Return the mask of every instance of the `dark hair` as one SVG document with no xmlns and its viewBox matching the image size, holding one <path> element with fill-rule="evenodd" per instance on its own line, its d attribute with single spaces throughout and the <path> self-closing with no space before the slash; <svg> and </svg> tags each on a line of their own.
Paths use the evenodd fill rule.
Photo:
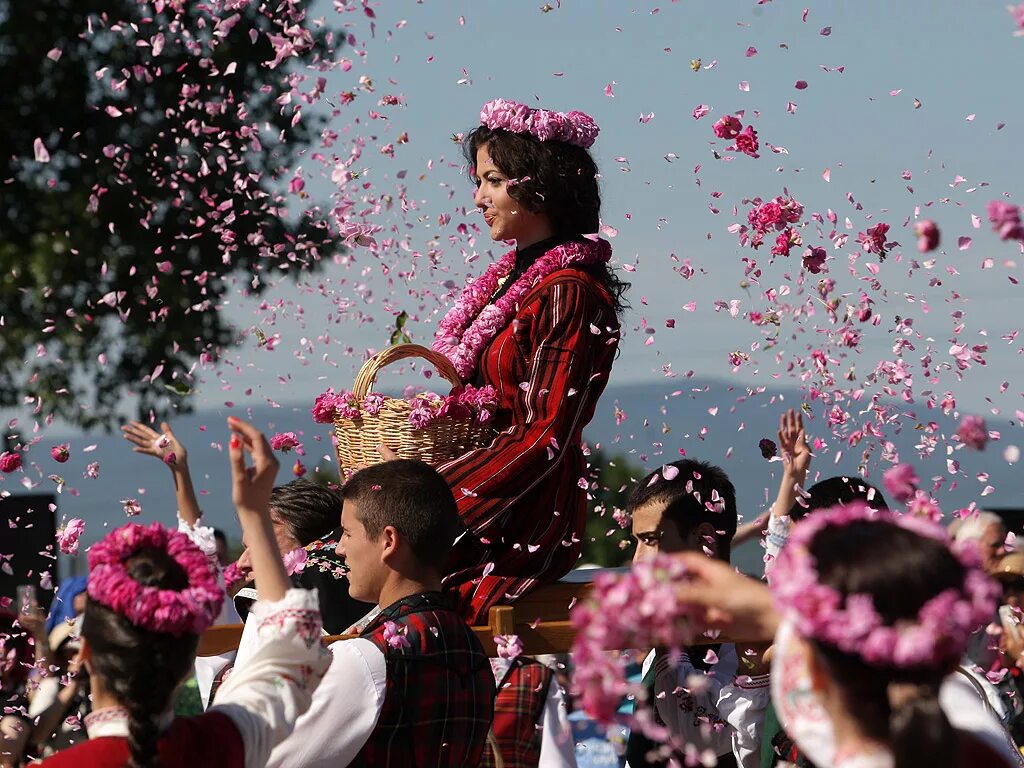
<svg viewBox="0 0 1024 768">
<path fill-rule="evenodd" d="M 26 682 L 33 665 L 34 649 L 32 643 L 31 633 L 18 623 L 16 614 L 0 609 L 0 671 L 7 669 L 0 681 L 0 689 L 5 694 L 0 704 L 7 704 L 6 695 L 16 689 L 20 691 Z"/>
<path fill-rule="evenodd" d="M 273 489 L 269 504 L 270 510 L 288 527 L 289 531 L 302 547 L 319 539 L 339 526 L 342 506 L 341 498 L 338 493 L 325 487 L 304 479 L 298 479 Z"/>
<path fill-rule="evenodd" d="M 553 229 L 553 234 L 565 240 L 580 239 L 583 235 L 597 233 L 600 226 L 600 195 L 597 166 L 587 149 L 556 140 L 541 141 L 531 134 L 522 134 L 480 125 L 468 133 L 463 140 L 463 153 L 470 167 L 475 168 L 477 151 L 486 144 L 494 164 L 516 184 L 508 186 L 508 194 L 528 210 L 546 216 Z M 585 268 L 603 283 L 611 296 L 616 314 L 621 314 L 627 306 L 622 297 L 629 284 L 620 279 L 609 264 L 605 263 Z"/>
<path fill-rule="evenodd" d="M 719 558 L 729 560 L 732 540 L 736 532 L 738 518 L 734 486 L 722 469 L 706 462 L 682 458 L 665 466 L 677 468 L 678 472 L 670 481 L 664 478 L 664 467 L 649 474 L 636 485 L 627 503 L 627 511 L 631 512 L 649 503 L 665 503 L 663 518 L 673 521 L 684 536 L 705 522 L 714 526 Z M 723 503 L 720 509 L 708 509 L 708 503 L 714 506 L 717 499 Z"/>
<path fill-rule="evenodd" d="M 103 684 L 128 712 L 128 742 L 131 767 L 142 768 L 160 765 L 158 749 L 159 737 L 159 719 L 168 708 L 175 690 L 192 669 L 198 644 L 198 636 L 193 634 L 176 637 L 169 634 L 140 629 L 119 614 L 89 597 L 83 619 L 82 635 L 90 647 L 93 677 L 102 677 Z M 188 586 L 188 578 L 181 566 L 164 550 L 148 548 L 139 551 L 124 563 L 128 573 L 140 585 L 180 591 Z"/>
<path fill-rule="evenodd" d="M 355 501 L 359 508 L 358 518 L 371 539 L 376 539 L 386 526 L 393 526 L 423 564 L 434 569 L 440 569 L 448 555 L 454 541 L 463 528 L 452 492 L 442 476 L 427 464 L 414 460 L 395 460 L 374 465 L 356 472 L 342 488 L 342 499 Z"/>
<path fill-rule="evenodd" d="M 228 543 L 226 535 L 224 531 L 218 528 L 213 528 L 213 536 L 216 541 L 222 543 L 226 547 Z"/>
<path fill-rule="evenodd" d="M 886 521 L 858 521 L 848 525 L 821 529 L 810 544 L 810 552 L 817 564 L 820 582 L 846 595 L 869 594 L 876 611 L 887 625 L 916 616 L 925 603 L 947 589 L 963 589 L 965 568 L 944 543 L 917 534 Z M 845 653 L 830 645 L 813 640 L 812 645 L 842 693 L 848 709 L 870 738 L 889 744 L 894 754 L 896 768 L 922 765 L 949 766 L 957 764 L 957 735 L 937 701 L 942 679 L 953 669 L 948 663 L 906 668 L 871 666 L 858 656 Z M 906 701 L 891 703 L 892 686 L 908 686 L 913 693 Z"/>
<path fill-rule="evenodd" d="M 821 481 L 807 489 L 807 498 L 798 497 L 789 510 L 788 516 L 796 521 L 817 510 L 861 500 L 873 509 L 889 509 L 889 505 L 881 491 L 871 484 L 859 477 L 834 476 Z"/>
</svg>

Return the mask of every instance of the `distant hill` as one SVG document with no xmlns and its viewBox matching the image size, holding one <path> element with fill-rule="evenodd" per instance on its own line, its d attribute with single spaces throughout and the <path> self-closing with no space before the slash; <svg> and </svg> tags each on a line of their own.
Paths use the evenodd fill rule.
<svg viewBox="0 0 1024 768">
<path fill-rule="evenodd" d="M 584 436 L 590 446 L 601 446 L 608 455 L 626 455 L 633 464 L 653 467 L 680 457 L 680 452 L 721 465 L 735 483 L 741 515 L 750 520 L 766 507 L 777 491 L 779 464 L 763 460 L 757 445 L 762 437 L 774 438 L 781 410 L 801 403 L 798 391 L 783 387 L 753 394 L 728 381 L 668 379 L 657 383 L 608 387 Z M 138 498 L 147 520 L 174 521 L 175 505 L 169 470 L 154 459 L 133 454 L 120 435 L 68 433 L 59 437 L 53 433 L 30 454 L 48 474 L 59 470 L 68 483 L 59 500 L 58 516 L 81 517 L 87 522 L 84 544 L 98 539 L 106 528 L 125 521 L 121 499 Z M 236 539 L 240 536 L 230 500 L 225 421 L 228 413 L 249 418 L 266 431 L 294 431 L 303 437 L 307 455 L 300 458 L 310 468 L 327 459 L 330 449 L 328 428 L 311 422 L 308 403 L 281 406 L 203 410 L 174 421 L 175 433 L 186 443 L 195 480 L 208 521 Z M 1005 441 L 992 443 L 985 453 L 957 450 L 955 457 L 961 464 L 956 489 L 940 491 L 939 499 L 947 513 L 972 501 L 989 501 L 997 507 L 1024 507 L 1024 482 L 1019 467 L 1007 465 L 1001 454 L 1015 425 L 989 420 L 989 428 L 1002 431 Z M 916 462 L 922 478 L 936 476 L 948 479 L 944 454 L 919 462 L 913 446 L 919 434 L 911 429 L 892 437 L 902 459 Z M 822 477 L 855 471 L 864 442 L 859 449 L 831 445 L 811 468 Z M 70 439 L 73 457 L 66 465 L 54 465 L 48 454 L 49 444 Z M 760 557 L 757 548 L 740 552 L 740 564 L 753 569 Z M 99 480 L 82 479 L 86 463 L 99 460 L 101 467 Z M 931 411 L 928 415 L 950 434 L 956 423 Z M 282 456 L 282 479 L 289 478 L 295 455 Z M 819 420 L 809 422 L 810 434 L 831 438 Z M 996 490 L 985 500 L 979 496 L 986 484 Z M 44 480 L 40 490 L 53 490 L 52 481 Z M 616 410 L 626 418 L 616 425 Z M 985 482 L 976 478 L 981 472 L 989 473 Z M 93 452 L 83 452 L 88 444 L 95 444 Z"/>
</svg>

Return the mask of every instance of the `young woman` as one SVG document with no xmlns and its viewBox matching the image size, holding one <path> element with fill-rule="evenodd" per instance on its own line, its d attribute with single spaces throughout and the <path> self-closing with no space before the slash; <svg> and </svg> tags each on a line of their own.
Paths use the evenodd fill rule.
<svg viewBox="0 0 1024 768">
<path fill-rule="evenodd" d="M 624 284 L 610 268 L 611 246 L 598 237 L 600 206 L 597 168 L 588 151 L 598 135 L 598 126 L 583 112 L 558 113 L 500 99 L 484 104 L 479 125 L 464 138 L 464 150 L 477 191 L 474 200 L 494 241 L 515 242 L 515 246 L 467 286 L 440 324 L 432 347 L 450 358 L 464 381 L 496 388 L 499 400 L 495 423 L 500 433 L 489 446 L 473 451 L 439 468 L 451 487 L 470 533 L 459 541 L 452 556 L 446 586 L 459 590 L 464 614 L 469 621 L 479 621 L 493 603 L 517 599 L 535 585 L 560 578 L 576 563 L 582 546 L 587 490 L 579 484 L 586 470 L 580 440 L 607 382 L 617 348 Z"/>
<path fill-rule="evenodd" d="M 66 766 L 198 768 L 209 765 L 255 768 L 265 764 L 272 748 L 290 733 L 298 716 L 308 708 L 313 690 L 326 671 L 330 657 L 320 644 L 320 622 L 315 593 L 290 589 L 267 508 L 278 464 L 263 434 L 248 424 L 229 418 L 233 498 L 249 546 L 263 601 L 254 609 L 262 618 L 259 650 L 222 688 L 218 704 L 197 718 L 174 718 L 170 711 L 175 691 L 192 669 L 199 635 L 214 622 L 224 597 L 214 563 L 183 533 L 173 532 L 155 523 L 149 527 L 129 523 L 89 549 L 88 603 L 83 617 L 81 659 L 89 674 L 94 709 L 86 721 L 89 740 L 45 760 L 42 765 L 54 768 Z M 254 467 L 247 469 L 243 449 L 253 454 Z"/>
<path fill-rule="evenodd" d="M 956 668 L 970 635 L 990 619 L 998 589 L 979 567 L 974 549 L 952 550 L 945 530 L 926 520 L 857 503 L 816 512 L 795 526 L 773 572 L 771 589 L 706 558 L 685 557 L 695 580 L 681 589 L 681 599 L 704 608 L 708 622 L 737 638 L 755 640 L 776 639 L 772 665 L 772 697 L 781 723 L 799 747 L 819 768 L 903 768 L 921 765 L 955 768 L 1013 765 L 1001 751 L 972 731 L 954 729 L 937 700 L 943 679 Z"/>
</svg>

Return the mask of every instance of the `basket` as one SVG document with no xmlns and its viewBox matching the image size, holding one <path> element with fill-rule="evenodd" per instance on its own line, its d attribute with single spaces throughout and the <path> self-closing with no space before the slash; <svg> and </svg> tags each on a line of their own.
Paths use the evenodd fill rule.
<svg viewBox="0 0 1024 768">
<path fill-rule="evenodd" d="M 416 459 L 435 466 L 458 457 L 471 450 L 488 445 L 494 437 L 494 430 L 487 424 L 481 424 L 474 418 L 440 417 L 425 427 L 416 429 L 408 422 L 412 406 L 404 399 L 386 398 L 377 415 L 365 414 L 353 419 L 336 416 L 334 420 L 339 467 L 347 473 L 383 461 L 377 446 L 386 445 L 404 459 Z M 462 383 L 452 363 L 442 354 L 417 344 L 402 344 L 387 348 L 366 361 L 357 375 L 352 393 L 359 402 L 369 393 L 379 371 L 394 362 L 413 357 L 420 357 L 431 363 L 438 373 L 452 385 L 450 394 L 457 395 L 462 389 Z"/>
</svg>

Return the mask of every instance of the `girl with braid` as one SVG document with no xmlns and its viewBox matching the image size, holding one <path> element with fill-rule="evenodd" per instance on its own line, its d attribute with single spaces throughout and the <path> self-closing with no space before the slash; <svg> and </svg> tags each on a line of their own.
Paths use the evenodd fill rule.
<svg viewBox="0 0 1024 768">
<path fill-rule="evenodd" d="M 224 596 L 215 565 L 186 535 L 155 524 L 148 527 L 130 523 L 114 531 L 89 550 L 88 598 L 83 620 L 81 659 L 89 674 L 94 707 L 85 724 L 90 739 L 42 762 L 43 767 L 58 768 L 85 765 L 95 768 L 200 768 L 213 765 L 246 768 L 264 766 L 272 748 L 290 733 L 297 719 L 309 706 L 312 693 L 328 667 L 330 657 L 320 644 L 321 622 L 314 591 L 291 589 L 275 539 L 268 507 L 278 465 L 264 436 L 249 424 L 229 418 L 233 498 L 247 540 L 262 599 L 253 610 L 261 618 L 257 648 L 244 668 L 238 668 L 221 690 L 217 705 L 196 718 L 174 718 L 170 711 L 176 689 L 191 672 L 199 637 L 218 616 Z M 247 468 L 243 450 L 251 453 L 255 466 Z"/>
</svg>

